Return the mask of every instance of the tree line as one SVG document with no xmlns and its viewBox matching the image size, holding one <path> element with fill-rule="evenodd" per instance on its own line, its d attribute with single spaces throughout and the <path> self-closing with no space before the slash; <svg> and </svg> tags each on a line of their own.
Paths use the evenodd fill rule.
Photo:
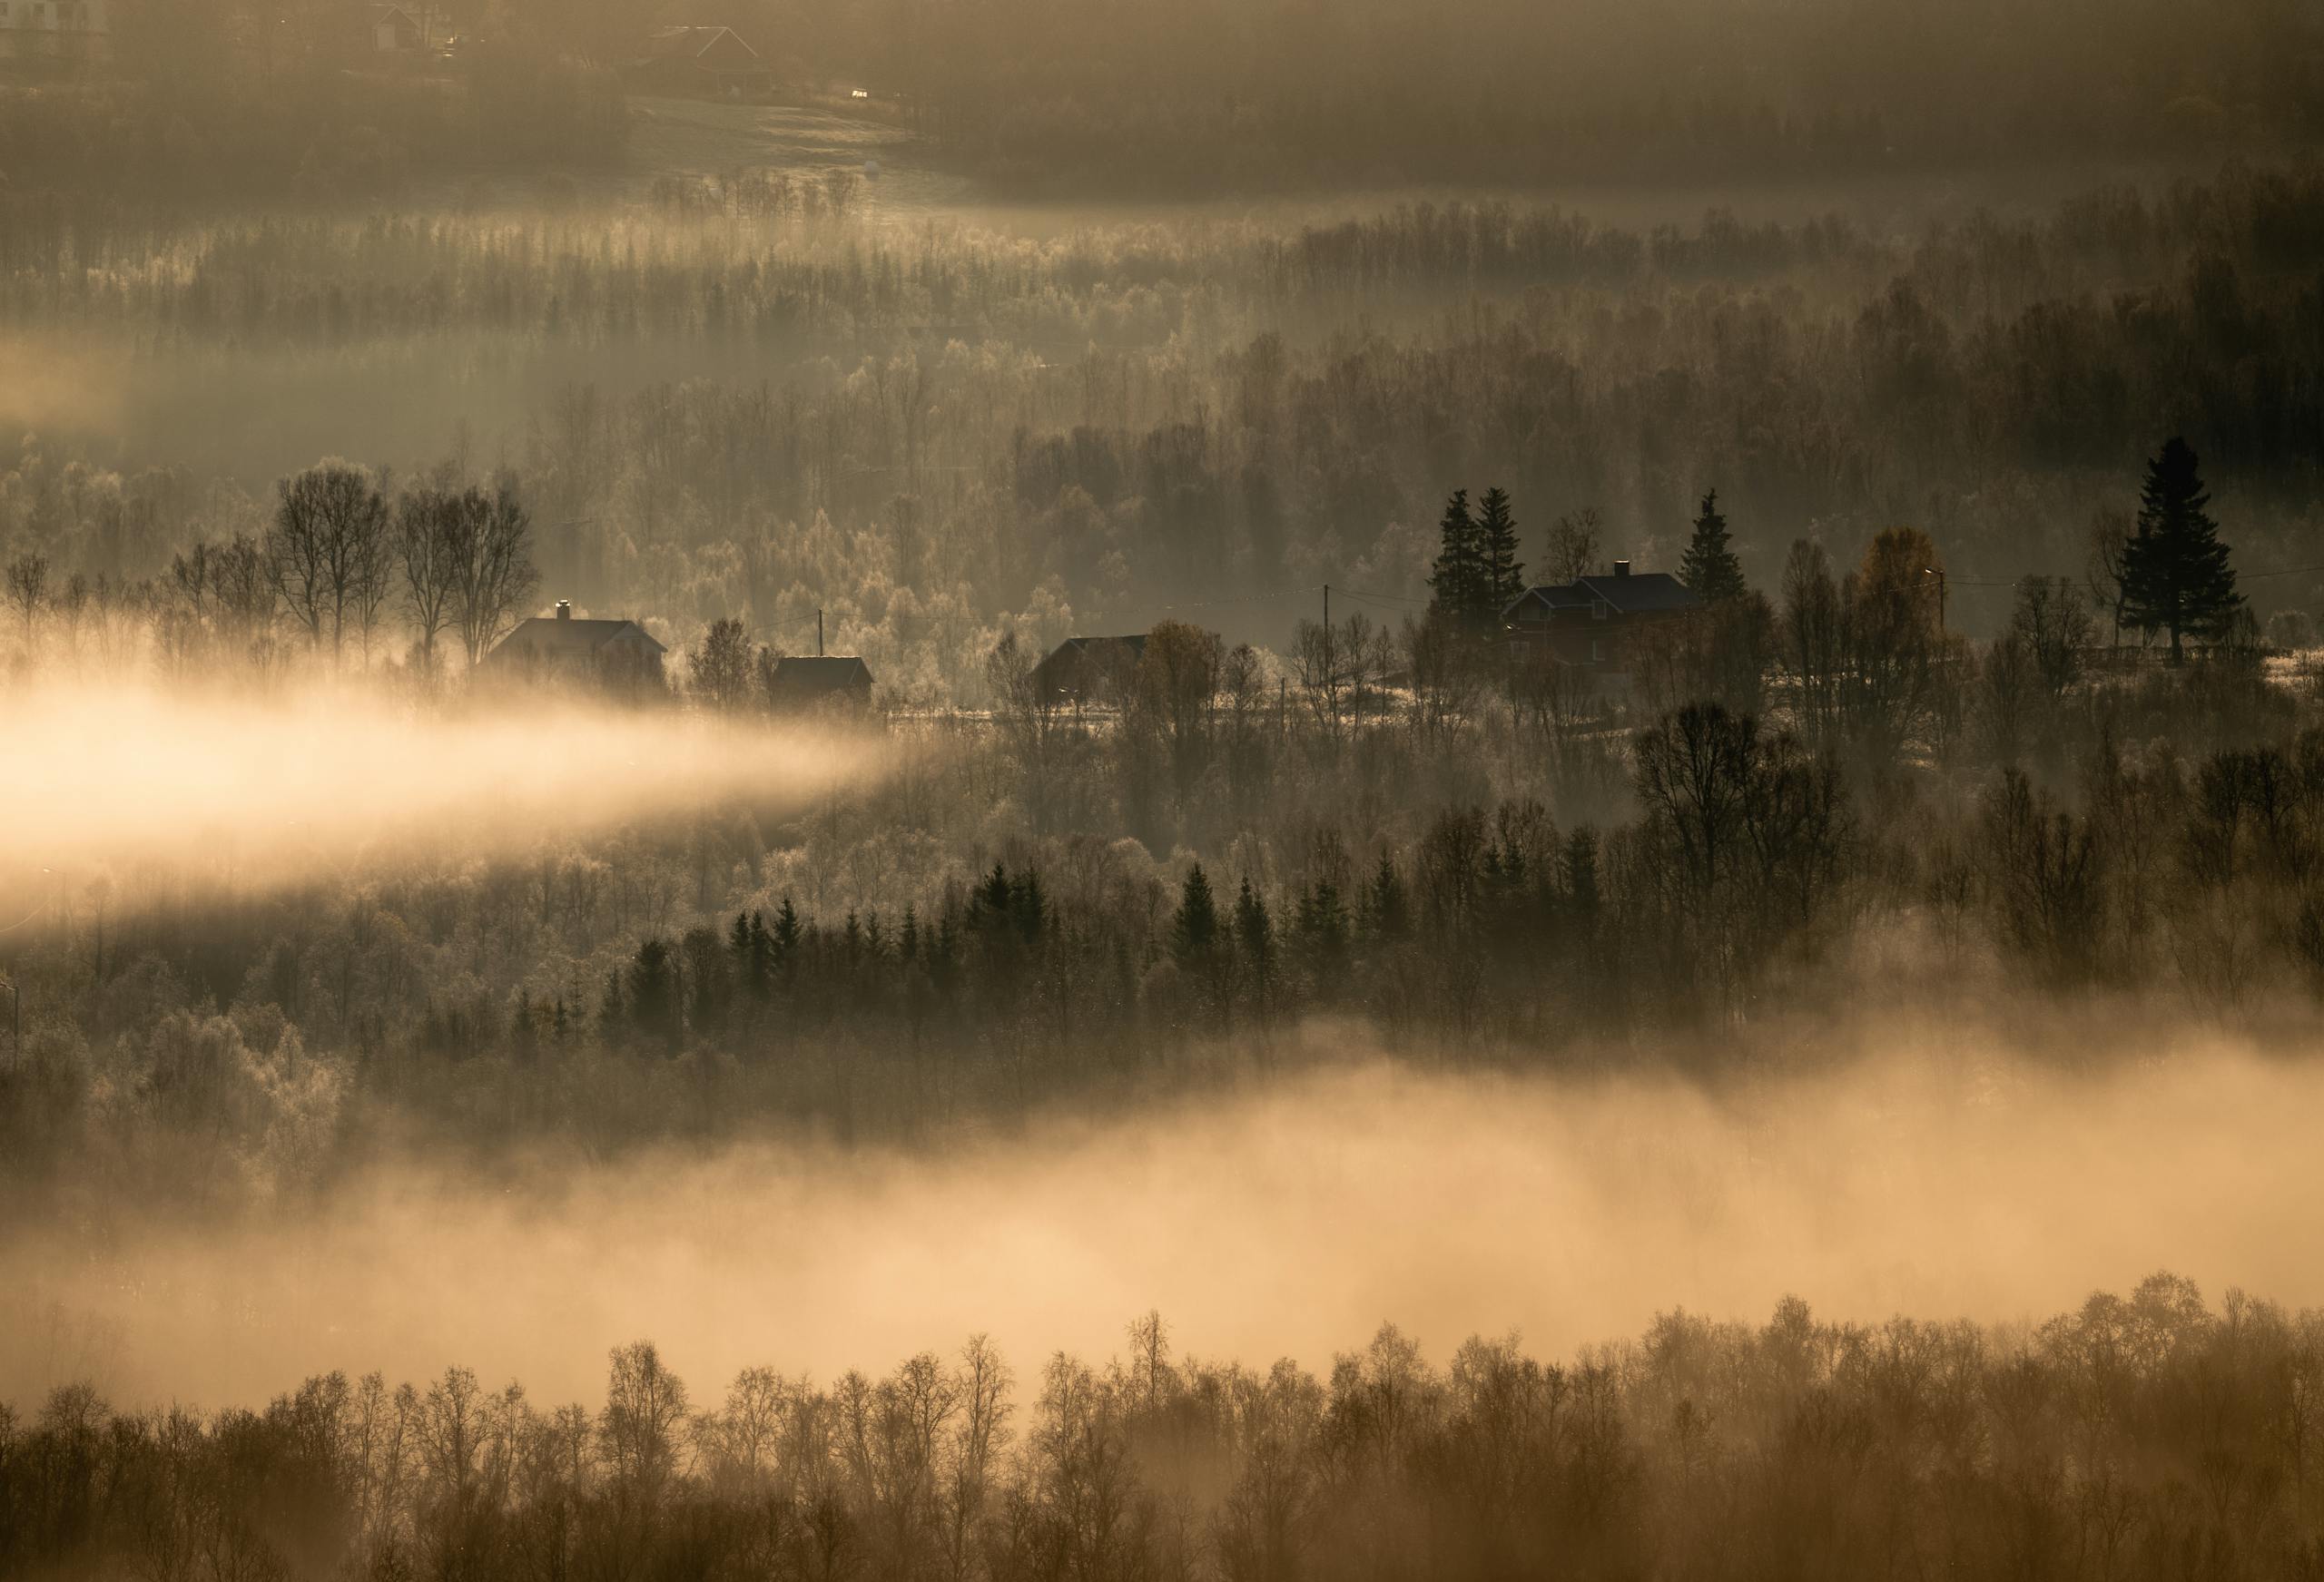
<svg viewBox="0 0 2324 1582">
<path fill-rule="evenodd" d="M 172 558 L 166 578 L 136 590 L 89 579 L 82 572 L 56 577 L 45 554 L 23 554 L 5 566 L 5 597 L 19 620 L 25 659 L 34 656 L 40 623 L 58 616 L 76 651 L 84 624 L 117 609 L 145 621 L 153 662 L 165 673 L 184 675 L 250 665 L 263 670 L 279 658 L 278 630 L 286 624 L 312 655 L 339 668 L 354 646 L 368 667 L 375 637 L 411 634 L 413 666 L 424 676 L 437 673 L 438 640 L 453 634 L 469 668 L 476 666 L 527 607 L 540 577 L 532 559 L 531 517 L 507 474 L 486 487 L 458 481 L 452 467 L 400 487 L 369 469 L 334 457 L 280 481 L 271 521 L 260 536 L 241 533 L 221 543 L 200 538 Z"/>
<path fill-rule="evenodd" d="M 1424 600 L 1446 494 L 1476 478 L 1526 502 L 1515 562 L 1555 581 L 1558 523 L 1648 568 L 1673 566 L 1711 480 L 1745 572 L 1773 592 L 1794 538 L 1819 536 L 1838 557 L 1897 521 L 1919 524 L 1947 555 L 1953 624 L 1984 637 L 2006 624 L 2011 585 L 2024 575 L 2080 575 L 2094 523 L 2135 514 L 2134 469 L 2162 437 L 2182 433 L 2239 508 L 2235 541 L 2248 565 L 2298 574 L 2248 585 L 2262 614 L 2319 607 L 2305 536 L 2319 343 L 2304 303 L 2324 211 L 2311 172 L 2240 168 L 2164 192 L 2086 193 L 2034 220 L 1969 219 L 1890 241 L 1838 221 L 1623 231 L 1546 208 L 1421 205 L 1330 226 L 1099 229 L 1029 253 L 939 226 L 911 249 L 852 222 L 722 221 L 651 228 L 577 216 L 503 224 L 477 216 L 282 219 L 93 237 L 0 231 L 25 256 L 0 278 L 0 314 L 30 333 L 154 338 L 136 431 L 85 456 L 53 424 L 0 475 L 0 563 L 34 553 L 96 584 L 158 578 L 192 541 L 263 532 L 274 477 L 350 442 L 312 419 L 318 366 L 378 397 L 359 452 L 423 474 L 444 447 L 441 383 L 489 341 L 512 380 L 465 379 L 471 424 L 524 477 L 544 579 L 581 605 L 659 619 L 674 651 L 730 615 L 795 646 L 821 607 L 833 640 L 925 703 L 978 700 L 984 654 L 1010 624 L 1048 644 L 1075 632 L 1140 630 L 1168 611 L 1236 598 L 1238 635 L 1279 650 L 1320 584 Z M 281 416 L 216 433 L 199 467 L 134 465 L 212 435 L 219 409 Z M 287 456 L 251 434 L 313 433 Z"/>
<path fill-rule="evenodd" d="M 2158 1273 L 2124 1296 L 2102 1292 L 2024 1332 L 1901 1317 L 1873 1325 L 1823 1321 L 1790 1297 L 1761 1326 L 1665 1312 L 1636 1340 L 1547 1361 L 1510 1338 L 1470 1338 L 1441 1366 L 1392 1325 L 1319 1374 L 1286 1359 L 1265 1369 L 1177 1355 L 1158 1314 L 1131 1323 L 1125 1352 L 1098 1366 L 1061 1352 L 1021 1381 L 988 1339 L 822 1383 L 759 1365 L 699 1399 L 648 1341 L 612 1351 L 603 1405 L 550 1404 L 456 1366 L 423 1385 L 324 1374 L 259 1409 L 114 1410 L 86 1385 L 65 1386 L 22 1416 L 0 1407 L 0 1563 L 14 1575 L 325 1577 L 677 1575 L 700 1577 L 1084 1578 L 1487 1577 L 1549 1569 L 1582 1577 L 1848 1578 L 1924 1567 L 1971 1578 L 2157 1575 L 2198 1556 L 2206 1577 L 2284 1579 L 2306 1574 L 2324 1518 L 2310 1379 L 2324 1362 L 2324 1318 L 2232 1292 L 2214 1307 L 2185 1279 Z"/>
</svg>

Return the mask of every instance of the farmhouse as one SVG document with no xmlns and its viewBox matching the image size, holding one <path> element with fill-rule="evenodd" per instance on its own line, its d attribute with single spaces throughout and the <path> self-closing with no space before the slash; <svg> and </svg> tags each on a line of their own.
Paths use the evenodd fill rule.
<svg viewBox="0 0 2324 1582">
<path fill-rule="evenodd" d="M 1521 651 L 1550 656 L 1569 664 L 1591 667 L 1620 667 L 1626 640 L 1650 625 L 1681 617 L 1701 607 L 1700 598 L 1668 573 L 1634 574 L 1628 559 L 1615 562 L 1612 575 L 1586 576 L 1570 584 L 1531 587 L 1503 611 L 1504 629 Z"/>
<path fill-rule="evenodd" d="M 1117 703 L 1142 658 L 1147 637 L 1140 634 L 1118 636 L 1069 637 L 1036 666 L 1032 677 L 1039 697 L 1047 703 Z"/>
<path fill-rule="evenodd" d="M 758 52 L 732 29 L 724 26 L 674 26 L 658 29 L 647 35 L 642 54 L 628 64 L 625 74 L 631 88 L 643 92 L 675 94 L 754 93 L 766 89 L 772 74 Z"/>
<path fill-rule="evenodd" d="M 548 683 L 576 683 L 617 690 L 660 683 L 665 647 L 635 621 L 621 619 L 574 619 L 570 601 L 558 601 L 552 617 L 533 617 L 523 622 L 487 655 L 480 668 L 501 679 Z"/>
<path fill-rule="evenodd" d="M 872 673 L 862 659 L 856 656 L 794 656 L 779 659 L 769 684 L 770 703 L 779 712 L 856 712 L 868 710 L 873 683 Z"/>
</svg>

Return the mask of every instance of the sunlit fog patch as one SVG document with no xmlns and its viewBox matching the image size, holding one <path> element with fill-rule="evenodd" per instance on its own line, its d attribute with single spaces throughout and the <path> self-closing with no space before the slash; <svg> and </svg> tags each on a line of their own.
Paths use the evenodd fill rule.
<svg viewBox="0 0 2324 1582">
<path fill-rule="evenodd" d="M 9 1352 L 0 1399 L 84 1372 L 123 1397 L 252 1400 L 331 1367 L 424 1378 L 456 1361 L 556 1400 L 593 1398 L 609 1346 L 651 1336 L 683 1373 L 709 1384 L 756 1362 L 832 1376 L 986 1331 L 1025 1365 L 1056 1350 L 1108 1355 L 1129 1316 L 1159 1308 L 1187 1351 L 1263 1364 L 1286 1353 L 1315 1366 L 1393 1320 L 1443 1358 L 1468 1334 L 1515 1331 L 1551 1353 L 1634 1333 L 1670 1307 L 1759 1322 L 1789 1292 L 1832 1319 L 1875 1322 L 1899 1312 L 2003 1322 L 2055 1311 L 2167 1266 L 2218 1292 L 2239 1282 L 2299 1304 L 2324 1301 L 2324 1229 L 2305 1208 L 2321 1183 L 2309 1119 L 2324 1101 L 2324 1074 L 2209 1046 L 2084 1077 L 1914 1030 L 1866 1032 L 1862 1059 L 1841 1071 L 1718 1090 L 1645 1076 L 1581 1079 L 1423 1073 L 1367 1059 L 1098 1122 L 1052 1120 L 982 1141 L 910 1153 L 766 1143 L 475 1178 L 407 1164 L 359 1174 L 310 1211 L 142 1231 L 63 1257 L 16 1243 L 0 1300 L 0 1327 L 33 1338 Z"/>
<path fill-rule="evenodd" d="M 7 771 L 0 779 L 0 829 L 7 832 L 2 879 L 36 886 L 41 870 L 72 881 L 103 870 L 150 865 L 234 882 L 267 883 L 347 860 L 425 843 L 478 856 L 525 846 L 549 833 L 586 830 L 737 797 L 793 805 L 874 772 L 874 753 L 863 738 L 535 697 L 448 714 L 413 710 L 360 690 L 316 689 L 277 700 L 222 699 L 113 684 L 43 687 L 0 707 Z"/>
</svg>

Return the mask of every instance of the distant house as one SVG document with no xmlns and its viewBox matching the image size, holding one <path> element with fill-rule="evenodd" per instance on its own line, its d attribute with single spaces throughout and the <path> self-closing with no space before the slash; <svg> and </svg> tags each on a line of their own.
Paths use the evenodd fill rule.
<svg viewBox="0 0 2324 1582">
<path fill-rule="evenodd" d="M 1042 700 L 1052 703 L 1109 703 L 1118 702 L 1142 657 L 1147 640 L 1145 634 L 1117 636 L 1070 636 L 1037 665 L 1031 676 Z"/>
<path fill-rule="evenodd" d="M 1702 600 L 1668 573 L 1634 574 L 1628 560 L 1616 561 L 1611 575 L 1586 576 L 1570 584 L 1531 587 L 1503 611 L 1504 626 L 1512 640 L 1523 650 L 1581 667 L 1620 667 L 1626 640 L 1645 628 L 1701 609 Z"/>
<path fill-rule="evenodd" d="M 101 63 L 110 58 L 112 39 L 110 0 L 0 0 L 0 61 L 22 62 L 35 67 L 44 64 L 64 66 Z"/>
<path fill-rule="evenodd" d="M 619 690 L 660 683 L 665 647 L 635 621 L 617 619 L 574 619 L 569 601 L 558 601 L 553 616 L 526 619 L 486 657 L 480 669 L 503 680 L 574 683 Z"/>
<path fill-rule="evenodd" d="M 778 660 L 769 683 L 770 703 L 781 712 L 856 712 L 869 709 L 873 678 L 863 659 L 856 656 L 790 656 Z"/>
<path fill-rule="evenodd" d="M 645 36 L 642 54 L 629 62 L 624 74 L 629 86 L 639 92 L 675 94 L 754 93 L 765 90 L 771 80 L 771 71 L 757 51 L 731 28 L 721 26 L 674 26 L 658 29 Z"/>
<path fill-rule="evenodd" d="M 369 46 L 374 54 L 389 55 L 416 54 L 425 50 L 429 41 L 429 29 L 426 19 L 399 5 L 369 5 Z"/>
</svg>

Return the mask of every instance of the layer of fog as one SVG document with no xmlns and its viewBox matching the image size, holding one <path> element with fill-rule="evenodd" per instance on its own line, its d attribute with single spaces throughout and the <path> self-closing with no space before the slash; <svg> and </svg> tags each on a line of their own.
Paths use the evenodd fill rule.
<svg viewBox="0 0 2324 1582">
<path fill-rule="evenodd" d="M 130 1237 L 111 1252 L 30 1235 L 0 1257 L 0 1394 L 22 1400 L 59 1376 L 89 1374 L 123 1400 L 254 1400 L 330 1367 L 420 1378 L 455 1361 L 549 1399 L 598 1400 L 606 1348 L 649 1335 L 700 1392 L 760 1361 L 829 1377 L 990 1331 L 1023 1371 L 1055 1348 L 1112 1355 L 1128 1317 L 1158 1307 L 1184 1351 L 1319 1363 L 1393 1319 L 1441 1357 L 1468 1333 L 1515 1331 L 1549 1353 L 1630 1334 L 1671 1306 L 1761 1322 L 1782 1293 L 1798 1292 L 1827 1316 L 2039 1317 L 2168 1266 L 2218 1293 L 2231 1283 L 2294 1303 L 2324 1303 L 2324 1229 L 2310 1208 L 2324 1180 L 2313 1132 L 2324 1074 L 2214 1046 L 2181 1048 L 2075 1078 L 1943 1029 L 1872 1038 L 1853 1067 L 1714 1092 L 1658 1077 L 1561 1080 L 1421 1073 L 1356 1054 L 1298 1075 L 1103 1123 L 1058 1121 L 912 1156 L 772 1145 L 539 1173 L 524 1187 L 486 1186 L 413 1166 L 379 1174 L 295 1221 Z"/>
<path fill-rule="evenodd" d="M 399 705 L 359 689 L 314 689 L 279 698 L 206 697 L 153 687 L 108 683 L 44 686 L 14 695 L 0 711 L 6 769 L 0 776 L 0 894 L 31 905 L 45 886 L 156 865 L 190 870 L 210 880 L 251 882 L 310 874 L 401 842 L 443 841 L 469 857 L 529 847 L 547 832 L 594 830 L 732 796 L 793 805 L 872 768 L 863 742 L 662 712 L 596 707 L 535 695 L 447 715 Z"/>
</svg>

